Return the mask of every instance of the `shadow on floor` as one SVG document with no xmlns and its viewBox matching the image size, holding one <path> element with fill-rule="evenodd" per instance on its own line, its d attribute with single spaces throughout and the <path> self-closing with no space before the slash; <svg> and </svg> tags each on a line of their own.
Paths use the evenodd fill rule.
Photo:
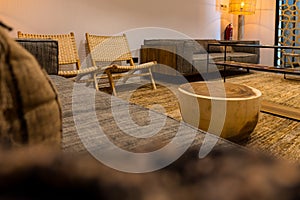
<svg viewBox="0 0 300 200">
<path fill-rule="evenodd" d="M 182 83 L 187 82 L 185 81 L 191 82 L 202 81 L 206 80 L 207 81 L 221 79 L 223 79 L 224 75 L 224 71 L 222 70 L 218 72 L 207 73 L 203 74 L 199 74 L 184 76 L 185 80 L 182 80 Z M 162 74 L 154 73 L 154 79 L 158 81 L 162 81 L 170 83 L 178 83 L 182 78 L 181 76 L 167 75 Z M 245 75 L 249 74 L 248 72 L 244 70 L 234 69 L 226 70 L 226 77 L 231 77 Z M 142 77 L 148 79 L 150 79 L 147 77 Z"/>
</svg>

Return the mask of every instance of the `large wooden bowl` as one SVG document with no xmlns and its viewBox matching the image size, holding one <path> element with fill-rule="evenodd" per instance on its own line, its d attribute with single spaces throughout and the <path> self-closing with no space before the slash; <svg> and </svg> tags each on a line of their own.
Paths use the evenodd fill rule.
<svg viewBox="0 0 300 200">
<path fill-rule="evenodd" d="M 230 83 L 210 82 L 194 82 L 181 85 L 179 88 L 179 96 L 180 110 L 184 121 L 200 129 L 234 141 L 244 139 L 252 133 L 257 124 L 259 117 L 261 102 L 261 97 L 262 95 L 260 91 L 254 88 L 244 85 Z"/>
</svg>

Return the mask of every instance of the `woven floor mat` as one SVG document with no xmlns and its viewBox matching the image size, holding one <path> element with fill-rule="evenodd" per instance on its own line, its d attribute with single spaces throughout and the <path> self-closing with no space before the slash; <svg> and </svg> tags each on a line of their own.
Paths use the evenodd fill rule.
<svg viewBox="0 0 300 200">
<path fill-rule="evenodd" d="M 261 113 L 259 121 L 254 131 L 248 140 L 239 143 L 249 148 L 257 149 L 271 154 L 281 158 L 287 159 L 294 162 L 300 161 L 300 123 L 297 121 L 272 115 L 265 113 Z M 259 72 L 250 72 L 252 73 L 227 78 L 227 82 L 243 84 L 259 89 L 263 95 L 263 100 L 280 104 L 291 108 L 300 109 L 300 81 L 289 78 L 290 79 L 284 79 L 282 74 Z M 132 84 L 122 85 L 117 89 L 119 97 L 129 101 L 133 103 L 141 105 L 148 108 L 153 109 L 153 105 L 160 104 L 164 109 L 157 110 L 177 120 L 182 120 L 177 99 L 177 89 L 178 85 L 174 85 L 169 83 L 158 84 L 157 90 L 152 90 L 151 84 L 148 83 L 137 88 L 139 86 Z M 132 93 L 130 97 L 129 96 L 130 91 Z"/>
</svg>

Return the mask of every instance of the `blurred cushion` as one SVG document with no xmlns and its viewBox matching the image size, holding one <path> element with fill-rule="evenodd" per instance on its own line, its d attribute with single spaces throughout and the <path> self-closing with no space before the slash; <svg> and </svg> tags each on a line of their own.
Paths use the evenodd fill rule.
<svg viewBox="0 0 300 200">
<path fill-rule="evenodd" d="M 4 29 L 0 29 L 0 90 L 1 94 L 0 99 L 0 143 L 1 147 L 10 148 L 26 145 L 41 144 L 48 144 L 59 147 L 61 140 L 62 128 L 61 109 L 56 91 L 45 71 L 41 69 L 36 59 L 27 51 L 15 41 L 7 35 Z"/>
</svg>

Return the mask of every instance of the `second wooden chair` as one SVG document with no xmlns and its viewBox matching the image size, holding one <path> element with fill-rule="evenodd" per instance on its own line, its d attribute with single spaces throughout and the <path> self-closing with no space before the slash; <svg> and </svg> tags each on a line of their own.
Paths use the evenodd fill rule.
<svg viewBox="0 0 300 200">
<path fill-rule="evenodd" d="M 92 63 L 94 67 L 101 65 L 105 66 L 110 65 L 105 70 L 105 74 L 101 73 L 94 76 L 96 90 L 98 90 L 98 79 L 102 78 L 106 76 L 108 78 L 113 93 L 116 97 L 116 91 L 115 86 L 114 79 L 118 78 L 123 77 L 124 83 L 129 77 L 144 76 L 149 76 L 152 84 L 153 89 L 156 89 L 156 85 L 152 74 L 151 67 L 158 63 L 155 61 L 149 62 L 137 65 L 134 62 L 132 56 L 127 39 L 125 34 L 118 36 L 108 36 L 92 35 L 86 32 L 86 39 L 88 46 Z M 121 62 L 124 61 L 128 61 L 130 65 L 125 65 L 113 64 L 116 62 Z"/>
</svg>

